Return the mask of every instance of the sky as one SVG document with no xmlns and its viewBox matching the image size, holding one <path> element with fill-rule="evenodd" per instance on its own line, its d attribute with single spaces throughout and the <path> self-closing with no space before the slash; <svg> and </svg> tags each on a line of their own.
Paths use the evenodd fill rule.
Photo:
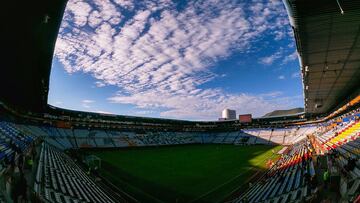
<svg viewBox="0 0 360 203">
<path fill-rule="evenodd" d="M 176 0 L 93 0 L 68 0 L 56 43 L 50 79 L 48 104 L 67 109 L 114 114 L 192 120 L 217 120 L 224 108 L 235 109 L 238 114 L 252 113 L 255 118 L 274 110 L 303 107 L 303 95 L 299 63 L 292 31 L 285 8 L 281 0 Z"/>
</svg>

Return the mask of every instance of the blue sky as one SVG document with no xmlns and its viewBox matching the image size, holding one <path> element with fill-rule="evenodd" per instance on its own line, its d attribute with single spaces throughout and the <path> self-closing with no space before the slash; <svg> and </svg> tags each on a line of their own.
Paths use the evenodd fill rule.
<svg viewBox="0 0 360 203">
<path fill-rule="evenodd" d="M 254 0 L 248 1 L 244 0 L 236 1 L 231 0 L 177 1 L 164 0 L 160 1 L 110 0 L 85 1 L 77 0 L 69 0 L 61 26 L 56 44 L 50 80 L 49 104 L 63 108 L 86 111 L 140 116 L 196 120 L 217 120 L 224 108 L 236 109 L 238 113 L 251 113 L 257 117 L 273 110 L 303 107 L 303 100 L 300 70 L 292 32 L 284 6 L 280 0 L 264 1 Z"/>
</svg>

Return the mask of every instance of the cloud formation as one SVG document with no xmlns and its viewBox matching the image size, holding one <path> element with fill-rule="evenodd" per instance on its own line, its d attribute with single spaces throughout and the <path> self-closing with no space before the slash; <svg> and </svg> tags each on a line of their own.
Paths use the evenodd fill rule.
<svg viewBox="0 0 360 203">
<path fill-rule="evenodd" d="M 298 55 L 297 51 L 294 52 L 288 55 L 283 59 L 283 63 L 286 64 L 287 63 L 295 60 L 298 59 Z"/>
<path fill-rule="evenodd" d="M 251 49 L 253 42 L 257 41 L 265 33 L 273 33 L 273 37 L 279 39 L 289 34 L 288 30 L 283 28 L 289 24 L 281 0 L 263 1 L 256 0 L 240 3 L 230 0 L 189 1 L 180 5 L 170 0 L 153 1 L 107 0 L 96 0 L 90 3 L 84 0 L 70 0 L 67 5 L 56 46 L 55 57 L 61 62 L 68 73 L 80 72 L 91 74 L 97 81 L 94 85 L 101 87 L 108 85 L 118 86 L 119 90 L 112 97 L 108 98 L 109 102 L 134 105 L 143 112 L 159 111 L 161 116 L 176 118 L 205 119 L 215 119 L 223 108 L 233 108 L 244 113 L 252 112 L 256 115 L 261 115 L 276 108 L 290 105 L 285 97 L 278 100 L 261 95 L 239 94 L 230 94 L 219 88 L 202 89 L 198 86 L 222 76 L 217 75 L 209 68 L 218 61 L 227 58 L 234 52 L 239 53 L 245 52 Z M 261 59 L 262 63 L 269 65 L 281 57 L 280 53 Z M 90 103 L 83 101 L 83 106 L 87 109 Z"/>
<path fill-rule="evenodd" d="M 95 102 L 94 100 L 90 100 L 86 99 L 81 101 L 81 106 L 84 108 L 91 108 L 91 104 Z"/>
<path fill-rule="evenodd" d="M 260 58 L 259 62 L 262 64 L 266 65 L 270 65 L 274 63 L 274 62 L 282 57 L 282 54 L 283 52 L 281 48 L 280 50 L 269 56 L 264 57 Z"/>
</svg>

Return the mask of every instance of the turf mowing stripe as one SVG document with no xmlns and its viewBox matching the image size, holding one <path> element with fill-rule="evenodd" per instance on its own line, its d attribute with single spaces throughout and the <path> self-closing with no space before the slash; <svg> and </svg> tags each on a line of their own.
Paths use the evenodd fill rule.
<svg viewBox="0 0 360 203">
<path fill-rule="evenodd" d="M 211 145 L 182 147 L 161 147 L 151 150 L 141 148 L 134 150 L 124 150 L 123 154 L 117 154 L 121 151 L 116 150 L 112 151 L 91 152 L 99 155 L 104 161 L 103 171 L 108 173 L 109 179 L 114 181 L 114 184 L 123 189 L 133 196 L 138 196 L 144 203 L 153 202 L 175 202 L 175 198 L 182 202 L 197 201 L 218 202 L 226 198 L 230 191 L 232 191 L 244 182 L 247 177 L 251 176 L 256 168 L 265 168 L 263 162 L 271 156 L 270 150 L 277 146 L 265 146 L 237 147 L 225 145 L 214 146 Z M 193 171 L 195 175 L 193 179 L 185 179 L 189 181 L 199 180 L 198 187 L 194 187 L 191 183 L 184 182 L 180 177 L 192 177 Z M 224 167 L 232 173 L 224 175 L 223 166 L 218 164 L 224 164 Z M 228 159 L 236 161 L 237 162 L 221 161 Z M 166 163 L 173 164 L 173 167 L 167 167 Z M 203 173 L 214 176 L 206 177 Z M 185 167 L 178 163 L 185 163 Z M 158 175 L 164 172 L 164 176 Z M 209 166 L 209 170 L 205 167 L 202 166 Z M 176 172 L 181 170 L 181 174 Z M 173 176 L 175 174 L 180 176 Z M 210 181 L 212 177 L 214 180 Z"/>
<path fill-rule="evenodd" d="M 253 168 L 255 167 L 251 167 L 247 170 L 246 170 L 242 173 L 241 173 L 238 175 L 221 184 L 207 192 L 201 195 L 195 199 L 194 199 L 188 202 L 191 203 L 201 199 L 206 196 L 217 190 L 225 185 L 241 176 L 245 173 L 249 171 Z"/>
<path fill-rule="evenodd" d="M 205 193 L 201 195 L 195 199 L 194 199 L 188 202 L 191 203 L 192 203 L 202 199 L 210 194 L 214 192 L 238 178 L 248 172 L 257 167 L 253 166 L 246 170 L 244 171 L 238 175 L 221 184 Z M 256 166 L 260 165 L 260 164 L 265 162 L 268 159 L 273 157 L 275 155 L 273 154 L 271 155 L 266 157 L 260 161 L 256 162 Z M 237 189 L 241 187 L 244 183 L 243 184 L 236 188 Z M 232 190 L 232 192 L 228 194 L 230 194 L 236 190 Z"/>
<path fill-rule="evenodd" d="M 259 170 L 254 170 L 257 172 L 254 172 L 250 178 L 246 179 L 246 181 L 242 184 L 235 188 L 235 189 L 228 193 L 229 195 L 226 196 L 229 197 L 230 197 L 230 194 L 232 194 L 236 191 L 238 190 L 247 183 L 251 180 L 256 176 L 256 174 L 260 172 Z M 266 159 L 272 159 L 277 156 L 276 153 L 281 149 L 279 149 L 275 151 L 276 152 L 272 154 L 270 158 L 269 157 L 265 158 L 260 162 L 257 163 L 262 163 L 266 161 Z M 255 168 L 255 167 L 256 166 L 252 167 Z"/>
<path fill-rule="evenodd" d="M 240 185 L 230 192 L 229 193 L 228 197 L 229 196 L 230 198 L 230 194 L 233 194 L 237 191 L 247 183 L 257 176 L 257 174 L 261 171 L 257 170 L 256 171 L 252 176 L 247 179 L 246 180 L 243 184 Z M 271 159 L 272 158 L 277 155 L 272 155 Z M 244 193 L 240 195 L 246 194 Z"/>
<path fill-rule="evenodd" d="M 111 175 L 113 174 L 107 174 L 109 173 L 105 172 L 108 177 L 115 179 L 119 182 L 121 182 L 123 185 L 127 186 L 129 190 L 132 190 L 131 194 L 132 192 L 133 194 L 134 190 L 138 192 L 143 194 L 144 197 L 149 198 L 156 201 L 156 202 L 161 203 L 166 203 L 162 200 L 161 200 L 146 192 L 142 189 L 133 185 L 126 181 L 124 181 L 120 178 L 116 178 L 118 177 Z M 131 188 L 133 189 L 130 189 Z"/>
</svg>

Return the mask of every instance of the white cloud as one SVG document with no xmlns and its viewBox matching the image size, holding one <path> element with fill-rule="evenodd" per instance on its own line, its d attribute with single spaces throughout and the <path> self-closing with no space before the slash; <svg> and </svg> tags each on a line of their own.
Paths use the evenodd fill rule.
<svg viewBox="0 0 360 203">
<path fill-rule="evenodd" d="M 155 113 L 155 111 L 149 110 L 141 110 L 133 112 L 134 115 L 139 115 L 144 116 L 142 115 L 147 115 Z"/>
<path fill-rule="evenodd" d="M 280 50 L 269 56 L 264 57 L 260 58 L 259 62 L 262 64 L 266 65 L 270 65 L 274 63 L 274 62 L 282 57 L 282 52 L 283 52 L 281 48 Z"/>
<path fill-rule="evenodd" d="M 86 99 L 82 100 L 82 103 L 94 103 L 96 101 L 93 100 Z"/>
<path fill-rule="evenodd" d="M 93 111 L 96 113 L 104 114 L 108 114 L 113 115 L 114 113 L 108 111 L 98 110 Z"/>
<path fill-rule="evenodd" d="M 158 110 L 162 116 L 168 116 L 176 118 L 211 119 L 225 107 L 238 109 L 239 112 L 253 112 L 258 115 L 283 105 L 282 102 L 270 100 L 260 95 L 238 94 L 229 94 L 221 89 L 203 89 L 198 86 L 221 76 L 213 73 L 209 67 L 218 61 L 227 57 L 236 52 L 246 52 L 252 48 L 252 42 L 259 40 L 267 32 L 272 33 L 288 25 L 287 16 L 281 1 L 277 0 L 254 3 L 238 3 L 230 0 L 218 1 L 214 0 L 204 1 L 189 1 L 180 12 L 173 1 L 164 0 L 157 3 L 150 1 L 136 1 L 122 0 L 112 1 L 98 0 L 92 4 L 79 0 L 70 0 L 66 9 L 56 46 L 55 57 L 61 62 L 68 73 L 79 72 L 90 74 L 96 79 L 95 86 L 100 87 L 107 85 L 113 85 L 119 87 L 119 92 L 108 101 L 119 103 L 132 104 L 144 111 Z M 266 57 L 260 61 L 265 64 L 271 64 L 280 57 L 281 53 L 276 53 L 272 56 Z M 124 16 L 117 10 L 116 5 L 135 15 Z M 90 108 L 90 103 L 82 102 L 84 108 Z"/>
<path fill-rule="evenodd" d="M 260 116 L 272 110 L 291 107 L 294 103 L 294 99 L 284 97 L 280 97 L 282 93 L 280 92 L 272 92 L 258 95 L 244 94 L 227 94 L 220 90 L 212 89 L 206 89 L 193 94 L 178 94 L 174 95 L 170 94 L 160 94 L 155 90 L 144 93 L 134 94 L 129 96 L 120 94 L 108 99 L 112 103 L 133 104 L 145 111 L 149 109 L 153 110 L 166 109 L 160 111 L 160 116 L 165 117 L 175 118 L 206 119 L 213 118 L 219 114 L 224 108 L 236 109 L 238 113 L 252 113 L 256 116 Z"/>
<path fill-rule="evenodd" d="M 284 58 L 283 63 L 285 64 L 292 61 L 296 60 L 298 58 L 298 54 L 297 51 L 293 52 L 292 54 L 288 55 Z"/>
<path fill-rule="evenodd" d="M 134 6 L 134 2 L 131 0 L 114 0 L 115 3 L 127 9 L 132 9 Z"/>
<path fill-rule="evenodd" d="M 282 65 L 286 64 L 287 63 L 295 60 L 298 58 L 298 54 L 296 50 L 292 53 L 288 55 L 284 56 L 285 55 L 284 52 L 285 52 L 283 48 L 281 46 L 280 49 L 271 55 L 269 56 L 263 57 L 259 59 L 259 63 L 266 65 L 271 65 L 276 61 L 280 59 L 282 59 Z"/>
<path fill-rule="evenodd" d="M 283 80 L 285 79 L 285 76 L 284 75 L 280 75 L 279 77 L 278 75 L 278 79 Z"/>
<path fill-rule="evenodd" d="M 277 30 L 275 31 L 274 32 L 275 38 L 274 39 L 278 41 L 279 40 L 283 39 L 288 36 L 286 35 L 287 33 L 283 31 Z"/>
<path fill-rule="evenodd" d="M 96 87 L 102 87 L 106 86 L 106 84 L 100 81 L 96 81 L 95 83 Z"/>
<path fill-rule="evenodd" d="M 92 9 L 90 5 L 82 1 L 78 1 L 74 0 L 75 1 L 69 1 L 67 8 L 68 14 L 73 16 L 74 23 L 78 26 L 82 26 L 86 25 L 89 13 Z"/>
<path fill-rule="evenodd" d="M 92 100 L 85 99 L 81 101 L 81 106 L 84 108 L 91 108 L 91 104 L 95 102 L 96 101 Z"/>
<path fill-rule="evenodd" d="M 264 98 L 269 97 L 270 97 L 274 98 L 279 97 L 284 94 L 282 93 L 284 92 L 278 91 L 274 91 L 272 92 L 267 93 L 263 94 L 260 94 L 261 97 L 266 97 Z"/>
</svg>

